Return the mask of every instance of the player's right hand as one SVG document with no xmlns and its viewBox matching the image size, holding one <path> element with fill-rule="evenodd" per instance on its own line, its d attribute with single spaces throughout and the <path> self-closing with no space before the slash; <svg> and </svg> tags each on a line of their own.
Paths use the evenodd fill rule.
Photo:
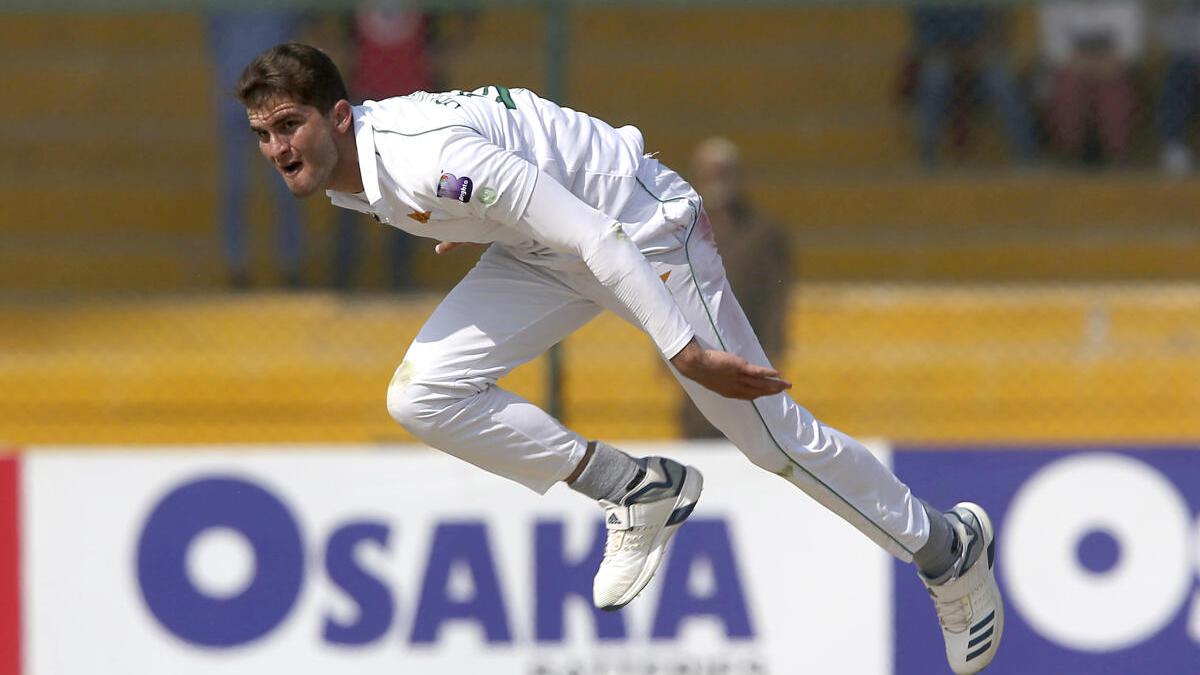
<svg viewBox="0 0 1200 675">
<path fill-rule="evenodd" d="M 760 396 L 773 395 L 791 388 L 791 383 L 781 378 L 778 372 L 770 368 L 755 365 L 732 353 L 702 348 L 695 339 L 671 359 L 671 363 L 683 375 L 728 398 L 751 400 Z"/>
</svg>

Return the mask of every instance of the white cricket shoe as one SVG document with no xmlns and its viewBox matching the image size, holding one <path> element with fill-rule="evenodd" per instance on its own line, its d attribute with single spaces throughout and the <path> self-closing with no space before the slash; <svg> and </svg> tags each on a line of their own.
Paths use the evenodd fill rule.
<svg viewBox="0 0 1200 675">
<path fill-rule="evenodd" d="M 984 509 L 974 503 L 962 502 L 946 513 L 962 543 L 962 555 L 958 564 L 942 578 L 931 580 L 919 575 L 933 598 L 943 633 L 947 658 L 952 670 L 959 675 L 976 674 L 992 662 L 999 645 L 1004 626 L 1004 609 L 993 571 L 994 557 L 994 529 Z"/>
<path fill-rule="evenodd" d="M 650 581 L 659 566 L 668 541 L 681 524 L 689 517 L 702 491 L 703 479 L 699 471 L 666 458 L 651 457 L 638 460 L 640 468 L 626 497 L 617 503 L 601 500 L 608 532 L 604 556 L 594 580 L 593 594 L 596 607 L 609 611 L 620 609 L 636 597 Z"/>
</svg>

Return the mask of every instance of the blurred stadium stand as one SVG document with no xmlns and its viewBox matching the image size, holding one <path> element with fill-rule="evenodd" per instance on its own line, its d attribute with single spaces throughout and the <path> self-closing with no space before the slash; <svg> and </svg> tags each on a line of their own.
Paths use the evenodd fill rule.
<svg viewBox="0 0 1200 675">
<path fill-rule="evenodd" d="M 724 134 L 742 146 L 753 200 L 789 227 L 794 276 L 785 371 L 798 384 L 794 395 L 819 416 L 853 434 L 930 441 L 1177 439 L 1200 435 L 1200 180 L 1159 171 L 1153 127 L 1162 55 L 1151 48 L 1142 66 L 1133 154 L 1122 166 L 1079 168 L 1043 154 L 1021 169 L 1010 163 L 996 118 L 985 110 L 973 111 L 971 151 L 930 171 L 919 164 L 912 110 L 896 98 L 912 38 L 907 5 L 579 4 L 570 9 L 567 52 L 547 57 L 545 13 L 537 6 L 515 3 L 481 9 L 468 40 L 438 57 L 453 89 L 500 83 L 546 91 L 549 57 L 567 60 L 565 103 L 615 123 L 639 125 L 652 149 L 686 175 L 691 149 L 704 136 Z M 413 262 L 418 288 L 413 294 L 345 296 L 324 291 L 334 216 L 325 204 L 309 203 L 309 291 L 226 292 L 216 213 L 216 127 L 202 18 L 196 12 L 0 11 L 0 135 L 0 304 L 0 441 L 100 443 L 251 441 L 369 441 L 407 438 L 385 413 L 383 395 L 392 369 L 439 294 L 470 266 L 471 254 L 437 259 L 424 243 Z M 585 434 L 610 438 L 667 438 L 678 434 L 673 407 L 680 393 L 639 333 L 606 315 L 565 344 L 562 393 L 567 421 Z M 1014 68 L 1033 74 L 1038 56 L 1037 5 L 1014 4 L 1010 40 Z M 260 288 L 272 286 L 270 208 L 261 194 L 254 203 L 255 280 Z M 515 372 L 506 384 L 536 401 L 546 401 L 545 362 L 540 360 Z"/>
</svg>

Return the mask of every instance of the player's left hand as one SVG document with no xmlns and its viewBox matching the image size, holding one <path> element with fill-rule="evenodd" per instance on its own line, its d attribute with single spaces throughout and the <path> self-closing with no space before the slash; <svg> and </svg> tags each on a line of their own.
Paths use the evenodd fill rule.
<svg viewBox="0 0 1200 675">
<path fill-rule="evenodd" d="M 459 247 L 471 245 L 477 245 L 470 242 L 451 242 L 443 241 L 435 245 L 435 253 L 442 255 L 450 252 Z"/>
<path fill-rule="evenodd" d="M 718 350 L 704 349 L 694 339 L 670 361 L 681 374 L 726 397 L 747 400 L 779 393 L 792 387 L 791 383 L 781 378 L 778 372 L 770 368 L 755 365 L 734 354 Z"/>
</svg>

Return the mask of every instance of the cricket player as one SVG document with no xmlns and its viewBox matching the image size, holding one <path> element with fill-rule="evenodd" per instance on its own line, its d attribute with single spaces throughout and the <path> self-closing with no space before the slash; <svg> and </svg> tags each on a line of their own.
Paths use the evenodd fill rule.
<svg viewBox="0 0 1200 675">
<path fill-rule="evenodd" d="M 479 262 L 439 304 L 417 335 L 390 383 L 386 401 L 392 417 L 423 442 L 543 494 L 559 480 L 603 506 L 608 532 L 605 553 L 594 581 L 594 604 L 613 611 L 632 601 L 651 579 L 675 530 L 691 515 L 704 484 L 700 471 L 664 457 L 632 458 L 604 441 L 585 439 L 533 404 L 496 385 L 502 376 L 540 354 L 606 309 L 643 329 L 702 413 L 755 464 L 788 480 L 901 560 L 915 563 L 936 604 L 950 664 L 955 673 L 976 673 L 993 660 L 1003 629 L 1003 608 L 993 573 L 994 533 L 987 515 L 978 505 L 963 502 L 944 514 L 921 501 L 859 442 L 817 421 L 785 392 L 791 386 L 771 367 L 728 284 L 699 195 L 680 176 L 644 152 L 642 133 L 632 126 L 618 128 L 520 89 L 490 86 L 468 91 L 416 94 L 352 106 L 337 68 L 323 52 L 302 44 L 282 44 L 262 53 L 245 68 L 236 90 L 262 151 L 297 198 L 324 191 L 336 205 L 366 213 L 407 232 L 440 240 L 439 253 L 466 241 L 489 245 Z"/>
</svg>

